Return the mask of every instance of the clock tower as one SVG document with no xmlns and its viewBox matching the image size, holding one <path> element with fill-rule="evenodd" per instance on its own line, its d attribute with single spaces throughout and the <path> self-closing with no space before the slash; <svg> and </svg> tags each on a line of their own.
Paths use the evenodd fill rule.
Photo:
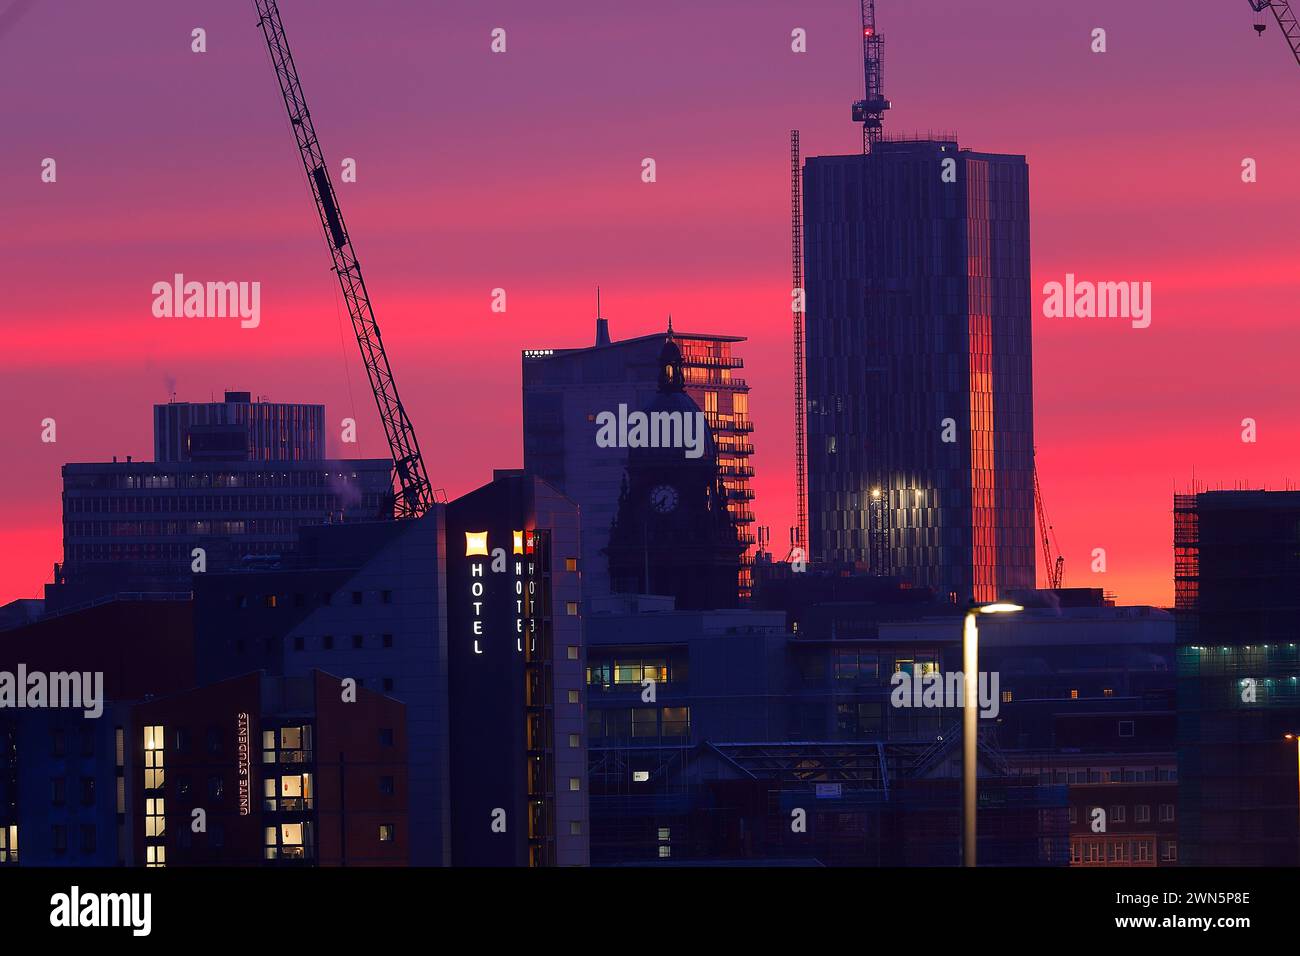
<svg viewBox="0 0 1300 956">
<path fill-rule="evenodd" d="M 671 434 L 670 424 L 681 423 L 687 436 L 696 427 L 699 445 L 695 451 L 665 442 L 630 445 L 617 513 L 606 550 L 614 592 L 673 595 L 679 609 L 729 608 L 738 606 L 738 574 L 743 550 L 718 471 L 716 447 L 700 408 L 685 391 L 682 354 L 673 338 L 670 320 L 667 338 L 660 354 L 658 391 L 644 413 L 651 429 Z"/>
</svg>

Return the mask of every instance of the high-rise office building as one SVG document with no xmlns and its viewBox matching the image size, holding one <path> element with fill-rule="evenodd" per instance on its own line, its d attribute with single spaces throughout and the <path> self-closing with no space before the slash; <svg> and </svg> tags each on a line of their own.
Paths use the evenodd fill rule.
<svg viewBox="0 0 1300 956">
<path fill-rule="evenodd" d="M 1010 589 L 1034 586 L 1033 446 L 1030 309 L 1028 170 L 1024 157 L 959 150 L 955 137 L 881 142 L 869 155 L 810 157 L 803 170 L 807 323 L 807 437 L 810 541 L 813 558 L 862 563 L 883 574 L 895 574 L 957 600 L 989 600 Z"/>
<path fill-rule="evenodd" d="M 1300 698 L 1300 492 L 1218 491 L 1174 496 L 1179 794 L 1179 832 L 1183 864 L 1225 866 L 1296 865 L 1300 846 L 1297 805 Z"/>
<path fill-rule="evenodd" d="M 607 548 L 628 462 L 627 449 L 598 446 L 596 417 L 603 412 L 617 413 L 621 404 L 633 412 L 644 409 L 654 400 L 659 388 L 659 357 L 670 334 L 682 355 L 685 392 L 704 414 L 716 449 L 717 467 L 744 551 L 738 582 L 738 597 L 745 600 L 750 595 L 755 540 L 751 459 L 753 426 L 748 407 L 749 385 L 733 372 L 744 365 L 732 348 L 745 338 L 668 330 L 619 341 L 611 341 L 606 320 L 598 317 L 595 344 L 586 348 L 525 350 L 522 355 L 524 470 L 546 480 L 579 504 L 582 511 L 582 569 L 585 601 L 611 593 Z"/>
<path fill-rule="evenodd" d="M 294 548 L 299 527 L 343 520 L 374 519 L 391 511 L 391 461 L 387 459 L 329 460 L 324 457 L 324 405 L 252 403 L 247 392 L 227 392 L 223 403 L 172 403 L 154 406 L 156 460 L 64 464 L 63 469 L 64 558 L 47 589 L 47 609 L 55 610 L 120 593 L 188 591 L 199 548 L 204 570 L 220 570 L 283 553 Z"/>
</svg>

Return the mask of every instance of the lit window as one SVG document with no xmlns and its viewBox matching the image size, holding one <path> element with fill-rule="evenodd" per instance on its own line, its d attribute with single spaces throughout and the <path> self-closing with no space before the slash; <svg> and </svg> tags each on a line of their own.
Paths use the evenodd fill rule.
<svg viewBox="0 0 1300 956">
<path fill-rule="evenodd" d="M 579 694 L 579 690 L 568 690 L 568 702 L 571 704 L 576 704 L 580 703 Z"/>
<path fill-rule="evenodd" d="M 580 821 L 570 821 L 570 835 L 581 835 L 582 831 L 582 825 Z"/>
<path fill-rule="evenodd" d="M 1003 691 L 1001 695 L 1001 699 L 1003 703 L 1008 703 L 1012 702 L 1012 691 Z"/>
<path fill-rule="evenodd" d="M 570 660 L 579 660 L 579 648 L 575 645 L 569 645 L 567 648 L 567 658 Z"/>
<path fill-rule="evenodd" d="M 391 824 L 381 824 L 379 827 L 379 840 L 386 843 L 395 841 L 395 827 Z"/>
<path fill-rule="evenodd" d="M 1072 689 L 1070 692 L 1070 699 L 1078 699 L 1079 693 L 1077 689 Z"/>
<path fill-rule="evenodd" d="M 580 745 L 580 736 L 574 732 L 573 734 L 569 734 L 569 744 L 570 748 L 578 748 Z"/>
<path fill-rule="evenodd" d="M 578 568 L 576 558 L 566 558 L 565 563 L 565 570 L 569 572 L 576 572 Z"/>
<path fill-rule="evenodd" d="M 581 787 L 581 778 L 577 777 L 569 777 L 569 791 L 580 791 Z"/>
<path fill-rule="evenodd" d="M 577 616 L 579 612 L 578 609 L 578 602 L 566 602 L 566 613 L 570 616 Z"/>
</svg>

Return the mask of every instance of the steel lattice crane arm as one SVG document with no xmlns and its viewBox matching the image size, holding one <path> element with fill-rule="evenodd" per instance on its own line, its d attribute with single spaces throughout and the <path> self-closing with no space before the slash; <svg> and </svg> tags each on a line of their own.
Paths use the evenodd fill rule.
<svg viewBox="0 0 1300 956">
<path fill-rule="evenodd" d="M 394 515 L 399 518 L 420 517 L 432 507 L 434 499 L 414 430 L 400 399 L 358 263 L 339 205 L 306 102 L 275 0 L 255 0 L 259 23 L 268 48 L 333 261 L 333 270 L 337 275 L 387 437 L 395 469 Z"/>
<path fill-rule="evenodd" d="M 1251 7 L 1256 13 L 1262 12 L 1265 8 L 1270 8 L 1298 64 L 1300 64 L 1300 27 L 1290 7 L 1288 0 L 1248 0 Z M 1262 33 L 1264 25 L 1259 25 L 1255 28 Z"/>
</svg>

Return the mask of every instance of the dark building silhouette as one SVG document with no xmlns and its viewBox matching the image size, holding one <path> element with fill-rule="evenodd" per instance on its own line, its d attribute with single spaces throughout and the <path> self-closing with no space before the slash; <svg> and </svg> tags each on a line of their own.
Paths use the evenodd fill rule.
<svg viewBox="0 0 1300 956">
<path fill-rule="evenodd" d="M 602 412 L 614 412 L 622 405 L 632 410 L 642 409 L 657 395 L 660 352 L 669 333 L 664 331 L 622 340 L 611 340 L 607 320 L 598 318 L 594 345 L 585 348 L 524 350 L 522 357 L 524 470 L 541 477 L 580 505 L 583 524 L 582 567 L 584 600 L 589 601 L 611 593 L 605 549 L 618 505 L 627 462 L 627 449 L 597 446 L 595 421 Z M 740 539 L 746 549 L 736 588 L 741 599 L 749 597 L 755 536 L 752 530 L 753 422 L 749 414 L 749 385 L 739 374 L 744 362 L 735 350 L 742 337 L 675 331 L 671 335 L 681 352 L 685 392 L 704 414 L 717 450 L 717 466 Z"/>
<path fill-rule="evenodd" d="M 295 546 L 299 528 L 341 520 L 374 519 L 391 511 L 391 460 L 327 460 L 324 456 L 324 405 L 251 402 L 248 392 L 226 392 L 225 402 L 157 404 L 154 411 L 156 460 L 66 464 L 63 468 L 64 561 L 55 567 L 54 582 L 46 587 L 46 608 L 56 611 L 120 593 L 189 592 L 197 559 L 205 572 L 222 570 L 286 553 Z"/>
<path fill-rule="evenodd" d="M 583 639 L 578 568 L 579 527 L 577 506 L 541 480 L 514 472 L 497 472 L 492 482 L 415 520 L 349 523 L 303 528 L 301 542 L 277 564 L 195 576 L 196 656 L 203 684 L 260 669 L 273 676 L 304 676 L 314 669 L 338 674 L 405 704 L 411 863 L 415 865 L 585 865 L 587 861 L 585 750 L 581 736 Z"/>
<path fill-rule="evenodd" d="M 743 547 L 727 504 L 727 493 L 717 469 L 718 449 L 705 428 L 699 457 L 689 457 L 682 447 L 633 447 L 628 451 L 626 472 L 606 552 L 612 589 L 617 592 L 674 596 L 679 609 L 732 608 L 738 604 L 737 580 Z M 698 406 L 686 392 L 681 352 L 671 335 L 660 350 L 658 392 L 643 411 L 652 428 L 657 420 L 678 421 L 703 418 Z"/>
<path fill-rule="evenodd" d="M 1174 497 L 1175 598 L 1178 627 L 1178 740 L 1180 827 L 1184 864 L 1218 866 L 1295 865 L 1300 860 L 1298 736 L 1300 724 L 1300 492 L 1216 491 Z"/>
<path fill-rule="evenodd" d="M 895 574 L 957 600 L 991 600 L 1007 589 L 1034 586 L 1033 440 L 1030 312 L 1028 167 L 1023 156 L 960 151 L 955 138 L 882 142 L 868 155 L 811 157 L 803 169 L 806 265 L 809 528 L 812 556 L 834 562 L 860 562 L 880 574 Z"/>
</svg>

